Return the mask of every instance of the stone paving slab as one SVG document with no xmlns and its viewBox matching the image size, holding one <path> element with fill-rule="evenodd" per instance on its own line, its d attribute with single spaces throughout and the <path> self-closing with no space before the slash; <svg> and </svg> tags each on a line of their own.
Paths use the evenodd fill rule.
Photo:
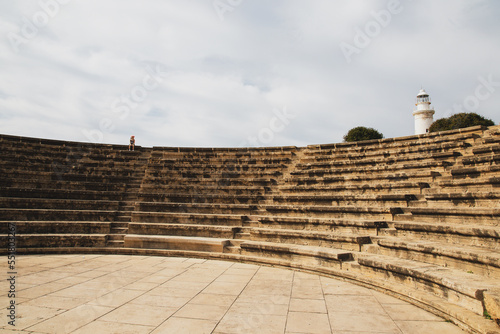
<svg viewBox="0 0 500 334">
<path fill-rule="evenodd" d="M 452 334 L 463 333 L 458 327 L 413 305 L 384 294 L 340 280 L 285 269 L 213 260 L 143 256 L 107 255 L 30 255 L 16 257 L 16 298 L 8 297 L 9 285 L 5 277 L 0 282 L 0 332 L 21 334 L 84 333 L 142 333 L 146 334 L 175 333 L 207 333 L 222 334 L 253 333 L 311 333 L 397 333 L 401 334 L 436 333 Z M 8 306 L 12 299 L 16 302 L 15 327 L 8 324 Z M 0 272 L 7 278 L 7 260 L 5 257 L 0 264 Z"/>
</svg>

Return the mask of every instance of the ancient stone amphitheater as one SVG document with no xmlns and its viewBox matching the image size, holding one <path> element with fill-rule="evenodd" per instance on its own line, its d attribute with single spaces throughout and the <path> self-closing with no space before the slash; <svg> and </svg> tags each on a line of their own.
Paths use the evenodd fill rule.
<svg viewBox="0 0 500 334">
<path fill-rule="evenodd" d="M 225 260 L 285 267 L 343 279 L 401 298 L 453 322 L 470 332 L 499 333 L 500 329 L 495 322 L 500 316 L 500 126 L 475 127 L 425 135 L 350 143 L 270 148 L 203 148 L 139 147 L 130 152 L 126 146 L 82 143 L 0 135 L 1 161 L 1 200 L 2 251 L 6 255 L 8 226 L 16 223 L 17 254 L 50 253 L 87 253 L 174 256 Z"/>
</svg>

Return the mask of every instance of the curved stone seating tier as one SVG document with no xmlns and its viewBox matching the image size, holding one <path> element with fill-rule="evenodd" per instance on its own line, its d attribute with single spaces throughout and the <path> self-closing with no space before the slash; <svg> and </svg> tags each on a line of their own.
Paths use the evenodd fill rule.
<svg viewBox="0 0 500 334">
<path fill-rule="evenodd" d="M 148 173 L 147 179 L 153 182 L 155 179 L 159 179 L 167 181 L 174 179 L 174 180 L 183 179 L 205 179 L 236 178 L 266 178 L 281 177 L 283 173 L 279 170 L 273 171 L 242 169 L 228 169 L 224 168 L 216 169 L 211 166 L 207 166 L 206 168 L 199 170 L 187 167 L 182 170 L 175 170 L 161 171 L 152 173 Z"/>
<path fill-rule="evenodd" d="M 10 220 L 8 221 L 0 221 L 0 228 L 1 234 L 8 234 L 9 228 L 9 224 L 16 223 L 16 233 L 21 235 L 30 234 L 86 234 L 110 234 L 111 224 L 110 222 L 82 221 L 16 221 Z"/>
<path fill-rule="evenodd" d="M 457 179 L 453 180 L 441 181 L 435 183 L 432 188 L 423 189 L 423 194 L 450 193 L 472 193 L 484 191 L 495 192 L 499 190 L 500 184 L 500 177 L 490 177 L 488 178 Z"/>
<path fill-rule="evenodd" d="M 49 234 L 38 233 L 34 234 L 25 234 L 19 235 L 16 239 L 16 248 L 25 249 L 29 252 L 30 249 L 45 248 L 72 247 L 83 247 L 87 248 L 98 247 L 106 247 L 108 236 L 107 234 L 91 234 L 87 233 L 83 234 L 61 234 L 51 233 Z M 2 238 L 4 242 L 1 242 L 3 248 L 7 248 L 6 238 Z"/>
<path fill-rule="evenodd" d="M 157 151 L 152 151 L 149 161 L 152 165 L 151 167 L 154 169 L 162 167 L 177 167 L 182 166 L 201 167 L 204 165 L 211 165 L 217 167 L 229 165 L 243 167 L 276 166 L 274 167 L 286 165 L 295 158 L 295 153 L 289 153 L 285 155 L 281 154 L 269 154 L 258 157 L 254 156 L 242 157 L 231 156 L 225 157 L 218 156 L 204 157 L 191 155 L 179 154 L 175 156 L 171 155 L 157 155 Z"/>
<path fill-rule="evenodd" d="M 361 254 L 355 258 L 357 260 L 355 264 L 348 262 L 344 265 L 352 267 L 347 269 L 376 278 L 403 282 L 408 285 L 417 290 L 428 291 L 437 296 L 461 306 L 478 314 L 483 314 L 482 293 L 487 290 L 495 290 L 498 286 L 498 280 L 485 278 L 479 275 L 458 270 L 421 262 L 381 255 L 371 255 Z"/>
<path fill-rule="evenodd" d="M 496 154 L 476 156 L 475 156 L 471 158 L 465 158 L 460 161 L 464 164 L 463 165 L 468 167 L 471 166 L 493 165 L 500 165 L 500 154 Z"/>
<path fill-rule="evenodd" d="M 441 173 L 445 170 L 445 166 L 437 164 L 423 164 L 396 166 L 372 167 L 368 168 L 364 167 L 340 168 L 330 166 L 315 169 L 307 168 L 312 166 L 307 166 L 301 169 L 291 172 L 291 176 L 290 180 L 300 179 L 306 177 L 313 178 L 317 177 L 321 178 L 325 177 L 335 177 L 343 179 L 354 179 L 362 177 L 387 178 L 393 178 L 399 180 L 424 178 L 433 180 L 437 177 L 441 176 Z M 368 171 L 371 175 L 366 175 Z"/>
<path fill-rule="evenodd" d="M 472 193 L 444 193 L 426 194 L 424 195 L 425 201 L 420 202 L 429 207 L 456 206 L 472 207 L 479 206 L 481 207 L 500 208 L 500 195 L 498 192 L 488 191 L 479 191 Z"/>
<path fill-rule="evenodd" d="M 442 174 L 435 172 L 423 172 L 421 173 L 415 173 L 411 175 L 403 174 L 395 174 L 367 175 L 351 176 L 347 177 L 343 176 L 334 176 L 330 177 L 326 176 L 322 173 L 319 173 L 315 176 L 300 177 L 296 177 L 286 180 L 287 185 L 313 185 L 317 184 L 322 185 L 333 185 L 337 184 L 354 185 L 373 185 L 375 186 L 381 183 L 385 183 L 389 182 L 393 183 L 404 182 L 432 182 Z"/>
<path fill-rule="evenodd" d="M 137 199 L 142 202 L 160 202 L 183 203 L 207 203 L 230 204 L 256 204 L 254 203 L 262 204 L 272 202 L 273 197 L 269 195 L 266 195 L 261 191 L 239 194 L 235 194 L 221 193 L 219 192 L 211 194 L 201 194 L 192 190 L 190 193 L 186 192 L 190 189 L 183 189 L 178 192 L 166 193 L 140 193 Z"/>
<path fill-rule="evenodd" d="M 432 223 L 404 221 L 396 221 L 388 224 L 391 228 L 379 230 L 380 235 L 395 236 L 405 240 L 430 241 L 436 241 L 448 244 L 455 244 L 467 246 L 475 246 L 488 248 L 494 251 L 500 248 L 500 228 L 496 226 L 488 226 L 460 224 Z"/>
<path fill-rule="evenodd" d="M 91 190 L 107 192 L 108 191 L 119 191 L 123 193 L 126 189 L 129 183 L 123 182 L 110 183 L 96 182 L 65 181 L 55 180 L 40 180 L 18 179 L 9 178 L 0 176 L 0 182 L 4 187 L 27 189 L 53 189 L 76 190 Z M 136 186 L 140 186 L 139 182 Z"/>
<path fill-rule="evenodd" d="M 149 187 L 143 184 L 141 187 L 141 192 L 137 194 L 138 201 L 145 202 L 173 202 L 175 198 L 179 198 L 178 202 L 182 203 L 187 201 L 181 199 L 192 197 L 192 202 L 209 202 L 211 198 L 248 198 L 254 198 L 260 201 L 262 196 L 269 196 L 271 193 L 271 186 L 239 186 L 209 185 L 205 185 L 193 184 L 192 186 L 186 185 L 167 185 L 160 187 Z"/>
<path fill-rule="evenodd" d="M 125 247 L 134 248 L 159 249 L 188 250 L 208 252 L 223 252 L 225 246 L 229 245 L 229 240 L 220 238 L 210 237 L 203 238 L 201 237 L 183 237 L 169 236 L 147 235 L 149 236 L 129 234 L 125 236 Z"/>
<path fill-rule="evenodd" d="M 63 179 L 67 176 L 74 175 L 81 176 L 106 177 L 110 177 L 115 179 L 133 176 L 136 172 L 137 168 L 143 169 L 145 166 L 133 167 L 127 164 L 124 168 L 113 164 L 107 167 L 103 166 L 97 167 L 88 167 L 83 164 L 59 169 L 53 166 L 47 165 L 38 166 L 27 163 L 21 166 L 17 163 L 0 163 L 1 167 L 6 169 L 6 175 L 13 177 L 31 177 L 42 176 L 46 178 L 51 176 L 59 179 Z"/>
<path fill-rule="evenodd" d="M 280 196 L 276 195 L 271 198 L 276 204 L 299 205 L 311 206 L 313 205 L 326 206 L 350 206 L 373 207 L 401 207 L 412 206 L 416 203 L 420 203 L 418 200 L 424 198 L 420 195 L 402 194 L 368 195 L 342 195 L 338 194 L 326 195 L 320 195 L 306 194 L 304 195 L 290 195 Z"/>
<path fill-rule="evenodd" d="M 452 245 L 429 241 L 406 241 L 399 238 L 388 238 L 376 239 L 376 247 L 365 247 L 366 251 L 389 256 L 414 260 L 426 263 L 432 263 L 447 267 L 455 268 L 470 273 L 474 273 L 491 278 L 500 279 L 500 254 L 496 253 L 492 253 L 490 248 L 484 248 L 460 245 Z"/>
<path fill-rule="evenodd" d="M 85 190 L 52 189 L 38 188 L 24 188 L 0 187 L 0 197 L 27 198 L 58 199 L 79 200 L 101 200 L 114 201 L 121 200 L 124 195 L 123 191 L 107 191 Z"/>
<path fill-rule="evenodd" d="M 195 186 L 197 185 L 202 187 L 216 185 L 219 187 L 239 186 L 243 187 L 250 186 L 268 186 L 276 182 L 269 178 L 258 178 L 252 179 L 231 177 L 209 178 L 179 178 L 172 177 L 168 178 L 145 178 L 140 188 L 163 188 L 174 187 L 182 185 L 187 186 L 191 185 Z"/>
<path fill-rule="evenodd" d="M 40 209 L 59 209 L 82 210 L 99 210 L 116 211 L 119 207 L 119 201 L 91 200 L 81 200 L 59 199 L 33 198 L 21 198 L 9 197 L 11 198 L 0 197 L 0 207 L 5 208 L 7 207 L 15 209 L 31 209 L 35 208 Z"/>
<path fill-rule="evenodd" d="M 500 226 L 500 208 L 480 208 L 476 207 L 470 208 L 446 208 L 424 207 L 410 207 L 406 208 L 400 208 L 401 212 L 394 215 L 394 220 L 416 221 L 425 222 L 443 222 L 461 224 L 469 224 L 474 223 L 479 225 L 494 226 Z"/>
<path fill-rule="evenodd" d="M 425 182 L 404 182 L 390 183 L 386 182 L 373 185 L 369 184 L 357 185 L 314 185 L 280 186 L 279 189 L 283 192 L 289 194 L 316 194 L 320 195 L 339 194 L 343 194 L 347 195 L 354 194 L 361 195 L 368 194 L 366 195 L 389 194 L 409 194 L 413 195 L 422 194 L 423 190 L 430 187 L 429 183 Z"/>
<path fill-rule="evenodd" d="M 249 230 L 249 239 L 255 241 L 261 241 L 285 244 L 294 244 L 310 246 L 318 246 L 324 248 L 331 248 L 355 251 L 361 251 L 362 245 L 371 244 L 371 239 L 368 235 L 363 236 L 359 236 L 355 234 L 335 234 L 328 231 L 309 231 L 265 228 L 253 228 Z"/>
<path fill-rule="evenodd" d="M 384 229 L 388 228 L 387 222 L 382 220 L 338 219 L 326 218 L 294 217 L 259 216 L 258 216 L 249 216 L 248 219 L 243 222 L 243 226 L 250 227 L 268 228 L 294 230 L 305 231 L 316 231 L 339 232 L 345 234 L 360 234 L 374 236 L 378 235 L 380 229 Z"/>
<path fill-rule="evenodd" d="M 266 184 L 272 182 L 273 179 L 282 177 L 281 172 L 258 173 L 223 172 L 223 171 L 215 172 L 213 176 L 209 177 L 210 170 L 209 168 L 205 174 L 199 173 L 199 174 L 190 172 L 180 173 L 170 173 L 162 177 L 155 177 L 147 176 L 144 180 L 145 184 L 168 184 L 177 181 L 180 183 L 194 183 L 207 184 L 217 182 L 221 183 L 222 182 L 245 184 Z"/>
<path fill-rule="evenodd" d="M 253 159 L 261 157 L 274 157 L 291 156 L 297 148 L 294 146 L 285 146 L 281 147 L 271 147 L 249 148 L 201 148 L 179 147 L 175 148 L 169 147 L 153 147 L 153 151 L 152 158 L 163 157 L 184 157 L 182 156 L 197 158 L 228 157 L 231 159 Z"/>
<path fill-rule="evenodd" d="M 336 160 L 335 157 L 325 158 L 325 161 L 306 162 L 306 166 L 302 164 L 297 167 L 309 166 L 317 168 L 320 167 L 341 168 L 346 168 L 362 166 L 386 166 L 407 164 L 414 163 L 422 163 L 431 162 L 435 160 L 454 163 L 457 159 L 457 157 L 461 157 L 461 152 L 448 152 L 446 153 L 432 153 L 428 155 L 422 155 L 416 154 L 409 156 L 398 154 L 391 156 L 376 158 L 370 158 L 355 160 Z"/>
<path fill-rule="evenodd" d="M 100 145 L 0 135 L 2 158 L 0 164 L 0 242 L 6 254 L 9 229 L 15 224 L 18 253 L 90 253 L 183 256 L 247 262 L 287 267 L 342 278 L 398 297 L 452 321 L 468 331 L 483 333 L 500 332 L 500 327 L 482 314 L 500 319 L 500 203 L 500 127 L 479 127 L 430 134 L 360 142 L 292 147 L 254 148 L 200 148 L 136 147 L 136 151 L 128 151 L 127 145 Z"/>
<path fill-rule="evenodd" d="M 194 224 L 207 225 L 230 226 L 243 226 L 243 222 L 248 219 L 244 216 L 236 214 L 235 215 L 223 214 L 211 214 L 189 213 L 156 212 L 145 212 L 135 211 L 131 213 L 132 218 L 132 222 L 162 223 L 165 224 Z"/>
<path fill-rule="evenodd" d="M 461 156 L 461 152 L 472 145 L 464 142 L 454 142 L 449 144 L 440 144 L 406 148 L 390 149 L 366 151 L 339 153 L 333 150 L 329 151 L 314 151 L 306 153 L 301 160 L 302 163 L 309 163 L 313 164 L 330 162 L 333 159 L 335 164 L 342 165 L 348 165 L 359 161 L 362 165 L 377 162 L 390 164 L 395 162 L 404 161 L 451 158 L 457 157 Z"/>
<path fill-rule="evenodd" d="M 347 143 L 342 143 L 315 145 L 309 145 L 307 148 L 311 151 L 311 155 L 316 155 L 324 153 L 327 154 L 334 150 L 336 154 L 362 152 L 382 150 L 388 151 L 392 149 L 403 148 L 407 148 L 413 146 L 424 147 L 440 143 L 451 143 L 459 141 L 474 143 L 476 140 L 480 140 L 480 136 L 490 136 L 490 132 L 482 126 L 475 126 L 467 128 L 413 136 L 400 137 Z"/>
<path fill-rule="evenodd" d="M 117 219 L 118 211 L 114 210 L 113 211 L 99 210 L 82 210 L 60 209 L 19 209 L 3 208 L 1 211 L 0 220 L 7 220 L 15 221 L 24 220 L 22 221 L 44 220 L 51 221 L 56 217 L 61 220 L 76 221 L 113 221 Z"/>
</svg>

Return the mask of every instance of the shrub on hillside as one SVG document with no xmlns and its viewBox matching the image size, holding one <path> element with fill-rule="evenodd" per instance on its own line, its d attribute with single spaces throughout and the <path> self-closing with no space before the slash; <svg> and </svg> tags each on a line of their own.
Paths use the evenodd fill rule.
<svg viewBox="0 0 500 334">
<path fill-rule="evenodd" d="M 361 126 L 360 127 L 356 127 L 349 130 L 347 134 L 343 137 L 345 143 L 346 142 L 352 142 L 365 140 L 378 139 L 382 139 L 383 135 L 375 129 Z"/>
<path fill-rule="evenodd" d="M 442 118 L 435 121 L 429 128 L 429 132 L 434 132 L 450 130 L 468 127 L 479 125 L 488 126 L 494 125 L 493 121 L 485 118 L 475 113 L 459 113 L 446 118 Z"/>
</svg>

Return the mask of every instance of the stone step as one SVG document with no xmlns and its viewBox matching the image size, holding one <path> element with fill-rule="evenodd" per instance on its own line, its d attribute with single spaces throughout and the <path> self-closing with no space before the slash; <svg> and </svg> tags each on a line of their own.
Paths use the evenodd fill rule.
<svg viewBox="0 0 500 334">
<path fill-rule="evenodd" d="M 341 250 L 330 248 L 326 249 L 321 247 L 298 245 L 279 243 L 256 241 L 243 241 L 240 246 L 242 255 L 252 255 L 261 257 L 278 258 L 282 261 L 290 261 L 297 262 L 303 265 L 329 267 L 331 268 L 342 269 L 343 262 L 353 260 L 353 256 L 351 252 L 345 250 Z"/>
<path fill-rule="evenodd" d="M 419 155 L 431 153 L 440 153 L 470 147 L 469 143 L 462 141 L 431 143 L 424 144 L 420 139 L 416 145 L 404 146 L 397 146 L 393 147 L 384 145 L 371 149 L 361 148 L 357 149 L 352 147 L 347 150 L 338 149 L 320 150 L 314 149 L 306 150 L 304 153 L 305 157 L 312 159 L 319 157 L 330 157 L 336 160 L 343 159 L 349 160 L 350 159 L 354 160 L 359 159 L 379 157 L 384 157 L 384 158 L 397 155 L 406 155 L 410 156 L 415 155 Z"/>
<path fill-rule="evenodd" d="M 145 184 L 141 186 L 140 193 L 137 194 L 139 201 L 148 202 L 169 202 L 164 199 L 180 193 L 188 193 L 201 200 L 206 196 L 236 196 L 240 195 L 245 196 L 253 196 L 269 194 L 272 192 L 270 186 L 257 186 L 253 185 L 243 186 L 238 186 L 230 185 L 227 183 L 221 183 L 218 185 L 217 183 L 211 185 L 189 184 L 177 184 L 156 186 L 152 186 Z"/>
<path fill-rule="evenodd" d="M 408 207 L 406 208 L 401 208 L 401 213 L 395 214 L 394 219 L 396 221 L 418 221 L 440 223 L 449 223 L 468 224 L 472 223 L 484 225 L 496 226 L 500 226 L 500 208 L 491 208 L 475 207 L 471 208 L 465 207 L 443 208 L 433 207 Z"/>
<path fill-rule="evenodd" d="M 155 178 L 168 179 L 176 178 L 181 179 L 201 179 L 212 178 L 216 179 L 235 178 L 273 178 L 282 176 L 282 168 L 274 170 L 270 169 L 253 171 L 254 170 L 245 170 L 242 168 L 233 168 L 235 169 L 224 168 L 218 170 L 206 165 L 204 170 L 194 170 L 188 167 L 183 170 L 176 170 L 170 169 L 159 171 L 148 171 L 146 174 L 146 180 L 157 179 Z"/>
<path fill-rule="evenodd" d="M 479 191 L 471 193 L 445 193 L 425 194 L 425 200 L 426 206 L 433 207 L 448 207 L 452 206 L 465 207 L 481 207 L 500 208 L 500 194 L 496 192 L 486 192 Z"/>
<path fill-rule="evenodd" d="M 110 233 L 112 223 L 108 222 L 78 221 L 37 221 L 33 220 L 27 221 L 22 221 L 11 220 L 7 221 L 0 221 L 0 234 L 8 234 L 10 226 L 15 225 L 17 234 L 73 234 L 106 234 Z"/>
<path fill-rule="evenodd" d="M 450 193 L 471 193 L 481 191 L 490 191 L 495 192 L 500 186 L 500 177 L 488 177 L 490 178 L 464 179 L 458 180 L 440 181 L 433 184 L 427 189 L 423 189 L 423 194 Z"/>
<path fill-rule="evenodd" d="M 434 145 L 440 143 L 447 144 L 462 141 L 470 141 L 472 142 L 482 134 L 485 128 L 481 126 L 475 126 L 475 127 L 432 133 L 423 135 L 400 137 L 375 140 L 362 141 L 349 143 L 323 144 L 319 145 L 310 145 L 306 147 L 314 154 L 318 154 L 318 151 L 328 154 L 328 150 L 334 150 L 337 152 L 347 151 L 345 152 L 357 152 L 355 151 L 367 152 L 371 150 L 375 150 L 393 148 L 405 148 L 413 146 L 425 147 L 427 145 Z"/>
<path fill-rule="evenodd" d="M 178 193 L 156 194 L 148 194 L 142 193 L 138 195 L 138 200 L 145 202 L 155 202 L 178 203 L 205 203 L 228 204 L 247 204 L 272 203 L 272 197 L 268 195 L 251 193 L 241 194 L 228 194 L 224 193 L 220 194 L 215 194 L 209 191 L 206 193 L 194 192 L 193 189 L 191 193 L 182 192 Z"/>
<path fill-rule="evenodd" d="M 351 185 L 319 185 L 281 186 L 278 188 L 285 193 L 294 194 L 300 194 L 313 193 L 318 195 L 335 194 L 348 194 L 346 195 L 358 194 L 422 194 L 423 190 L 430 187 L 429 183 L 423 182 L 413 182 L 383 183 L 382 182 L 378 184 Z"/>
<path fill-rule="evenodd" d="M 25 209 L 37 208 L 38 209 L 61 209 L 84 210 L 104 210 L 113 211 L 117 210 L 119 206 L 119 202 L 115 201 L 97 200 L 89 200 L 55 199 L 33 198 L 0 197 L 0 208 Z"/>
<path fill-rule="evenodd" d="M 377 166 L 380 168 L 390 166 L 402 166 L 406 164 L 425 163 L 431 163 L 434 161 L 442 162 L 447 161 L 452 164 L 463 156 L 464 148 L 471 145 L 462 144 L 464 147 L 458 147 L 452 150 L 443 150 L 427 151 L 423 150 L 417 153 L 391 153 L 388 151 L 380 151 L 376 154 L 368 155 L 364 153 L 335 154 L 329 155 L 310 155 L 301 159 L 299 166 L 310 165 L 315 166 L 323 164 L 333 167 L 338 167 L 343 168 L 353 166 Z"/>
<path fill-rule="evenodd" d="M 113 227 L 110 229 L 110 233 L 115 234 L 127 234 L 128 232 L 128 227 Z"/>
<path fill-rule="evenodd" d="M 123 241 L 126 234 L 109 234 L 108 237 L 108 244 L 109 242 L 110 241 Z"/>
<path fill-rule="evenodd" d="M 368 255 L 363 253 L 359 253 L 354 255 L 358 265 L 352 266 L 352 270 L 357 271 L 361 274 L 394 282 L 394 284 L 399 284 L 408 285 L 415 289 L 430 292 L 437 296 L 481 315 L 483 314 L 483 295 L 485 291 L 494 289 L 498 287 L 498 281 L 494 279 L 489 279 L 475 274 L 471 274 L 464 271 L 421 262 L 381 255 Z M 346 263 L 347 268 L 350 263 Z"/>
<path fill-rule="evenodd" d="M 128 222 L 119 222 L 113 221 L 115 222 L 111 222 L 110 224 L 112 228 L 128 228 L 129 224 Z"/>
<path fill-rule="evenodd" d="M 57 233 L 44 234 L 40 233 L 34 234 L 22 234 L 16 233 L 16 248 L 40 248 L 38 247 L 46 248 L 71 247 L 102 247 L 106 245 L 107 235 L 105 234 L 71 234 Z M 0 236 L 0 247 L 6 249 L 7 249 L 7 243 L 8 239 L 6 234 Z"/>
<path fill-rule="evenodd" d="M 192 213 L 209 214 L 213 213 L 218 214 L 246 214 L 255 213 L 262 210 L 259 206 L 255 205 L 239 204 L 192 203 L 177 203 L 141 202 L 137 204 L 137 211 L 148 212 L 161 212 L 184 213 Z"/>
<path fill-rule="evenodd" d="M 351 186 L 368 184 L 374 186 L 389 182 L 392 184 L 414 182 L 424 182 L 428 183 L 433 182 L 441 177 L 440 173 L 435 172 L 431 173 L 425 173 L 428 174 L 424 176 L 412 175 L 406 175 L 402 174 L 398 175 L 373 175 L 373 174 L 354 177 L 336 176 L 338 177 L 322 177 L 318 176 L 312 177 L 293 177 L 286 180 L 286 184 L 291 185 L 334 185 Z"/>
<path fill-rule="evenodd" d="M 313 166 L 309 166 L 302 169 L 298 169 L 290 173 L 293 179 L 321 178 L 346 180 L 358 180 L 362 179 L 371 180 L 385 179 L 394 179 L 399 181 L 404 180 L 408 180 L 429 179 L 433 180 L 441 176 L 442 171 L 445 169 L 441 168 L 441 172 L 437 171 L 437 166 L 430 167 L 422 169 L 412 169 L 406 170 L 405 166 L 398 166 L 398 168 L 362 168 L 344 168 L 340 169 L 334 168 L 313 168 Z"/>
<path fill-rule="evenodd" d="M 157 163 L 159 164 L 150 163 L 148 167 L 147 175 L 157 176 L 167 176 L 171 174 L 179 174 L 190 173 L 204 175 L 209 174 L 214 175 L 222 173 L 236 172 L 243 173 L 252 173 L 256 174 L 260 172 L 275 172 L 287 168 L 289 164 L 281 162 L 279 163 L 268 163 L 260 162 L 258 165 L 256 162 L 248 161 L 243 161 L 237 164 L 219 163 L 221 162 L 211 163 L 205 161 L 201 161 L 197 163 L 194 163 L 189 160 L 182 162 L 174 159 L 174 163 L 169 164 Z"/>
<path fill-rule="evenodd" d="M 106 244 L 107 247 L 123 248 L 124 246 L 124 240 L 108 240 Z"/>
<path fill-rule="evenodd" d="M 244 232 L 246 233 L 235 233 L 234 237 L 235 239 L 239 239 L 250 240 L 251 236 L 250 233 Z"/>
<path fill-rule="evenodd" d="M 301 217 L 305 216 L 312 217 L 318 217 L 353 218 L 362 215 L 367 219 L 384 219 L 391 220 L 394 213 L 391 207 L 368 207 L 346 206 L 316 206 L 270 205 L 260 205 L 230 204 L 180 203 L 148 203 L 140 202 L 137 207 L 137 211 L 143 212 L 142 216 L 147 213 L 158 212 L 197 213 L 205 214 L 214 213 L 222 214 L 227 213 L 231 214 L 254 215 L 263 215 L 284 216 Z"/>
<path fill-rule="evenodd" d="M 44 163 L 33 164 L 28 162 L 24 163 L 16 161 L 2 160 L 0 163 L 0 168 L 10 173 L 29 174 L 29 172 L 34 173 L 49 173 L 58 174 L 70 172 L 77 175 L 85 174 L 100 175 L 104 176 L 111 175 L 123 177 L 129 177 L 140 176 L 146 166 L 145 164 L 132 164 L 128 163 L 120 166 L 113 162 L 106 163 L 86 162 L 79 160 L 77 164 L 60 163 L 56 165 Z"/>
<path fill-rule="evenodd" d="M 5 208 L 1 210 L 2 212 L 1 220 L 23 221 L 54 221 L 56 218 L 61 221 L 113 221 L 117 215 L 117 211 L 95 210 L 75 210 L 53 209 L 13 209 Z"/>
<path fill-rule="evenodd" d="M 363 217 L 366 219 L 370 219 L 391 220 L 394 214 L 392 210 L 394 208 L 385 207 L 369 207 L 347 206 L 310 206 L 304 205 L 300 206 L 282 205 L 264 205 L 260 207 L 269 215 L 276 216 L 307 217 L 340 218 L 356 218 Z"/>
<path fill-rule="evenodd" d="M 189 224 L 175 224 L 167 223 L 169 224 L 149 223 L 138 223 L 134 222 L 129 224 L 129 234 L 140 235 L 160 235 L 181 236 L 204 237 L 211 237 L 233 239 L 237 228 L 238 227 L 209 225 Z"/>
<path fill-rule="evenodd" d="M 363 245 L 372 243 L 370 236 L 365 235 L 345 234 L 317 231 L 309 231 L 285 229 L 278 228 L 274 229 L 264 228 L 251 228 L 249 234 L 252 241 L 261 241 L 286 244 L 292 244 L 340 249 L 354 251 L 361 251 L 362 244 Z"/>
<path fill-rule="evenodd" d="M 222 178 L 217 178 L 213 177 L 209 178 L 177 178 L 173 177 L 155 178 L 145 177 L 141 185 L 141 188 L 149 191 L 148 189 L 168 189 L 173 186 L 191 186 L 196 185 L 199 187 L 211 187 L 222 188 L 234 186 L 269 186 L 276 183 L 276 179 L 266 178 L 247 178 L 229 177 Z"/>
<path fill-rule="evenodd" d="M 486 165 L 487 166 L 493 164 L 497 164 L 497 166 L 500 162 L 500 154 L 496 153 L 493 153 L 493 154 L 473 156 L 474 157 L 464 157 L 461 161 L 462 164 L 468 166 Z"/>
<path fill-rule="evenodd" d="M 477 146 L 472 149 L 474 155 L 500 153 L 500 144 L 494 144 L 492 145 L 491 143 L 486 145 L 481 145 Z"/>
<path fill-rule="evenodd" d="M 479 247 L 475 247 L 460 245 L 452 245 L 445 243 L 436 242 L 424 240 L 403 240 L 399 238 L 389 237 L 377 239 L 375 244 L 371 245 L 367 251 L 397 258 L 402 258 L 427 263 L 436 264 L 443 267 L 459 269 L 464 272 L 471 273 L 486 277 L 500 279 L 500 254 L 496 253 L 494 249 Z"/>
<path fill-rule="evenodd" d="M 466 167 L 452 168 L 450 172 L 452 176 L 452 179 L 464 179 L 468 178 L 475 179 L 482 177 L 483 178 L 489 177 L 493 177 L 499 174 L 500 170 L 500 166 L 493 166 L 487 165 L 489 166 L 476 166 L 472 167 L 468 166 Z"/>
<path fill-rule="evenodd" d="M 125 191 L 127 184 L 121 183 L 88 182 L 56 180 L 36 180 L 16 179 L 12 179 L 0 176 L 0 182 L 3 186 L 12 188 L 33 189 L 49 189 L 72 190 L 95 191 L 101 191 L 106 192 L 110 191 L 114 192 L 121 191 L 121 192 Z M 128 186 L 139 186 L 139 184 L 128 184 Z"/>
<path fill-rule="evenodd" d="M 314 231 L 319 232 L 323 231 L 331 233 L 357 234 L 361 234 L 373 236 L 377 235 L 379 229 L 387 228 L 387 222 L 382 220 L 352 219 L 317 218 L 307 217 L 288 217 L 266 216 L 251 216 L 249 220 L 244 223 L 244 226 L 252 227 L 295 230 L 304 231 Z"/>
<path fill-rule="evenodd" d="M 18 162 L 20 165 L 25 164 L 39 164 L 51 166 L 56 169 L 72 167 L 77 167 L 81 163 L 97 164 L 97 166 L 106 166 L 115 165 L 115 167 L 124 166 L 138 166 L 145 165 L 148 161 L 147 157 L 128 156 L 102 153 L 92 153 L 88 152 L 82 154 L 78 152 L 45 152 L 46 148 L 42 146 L 43 147 L 34 148 L 30 150 L 6 150 L 3 161 Z M 43 153 L 37 154 L 36 151 L 42 151 Z"/>
<path fill-rule="evenodd" d="M 417 162 L 411 162 L 402 164 L 386 165 L 381 166 L 377 165 L 371 166 L 351 166 L 345 167 L 333 166 L 328 162 L 304 163 L 298 163 L 291 175 L 306 174 L 310 171 L 314 173 L 316 170 L 335 175 L 333 174 L 344 175 L 374 173 L 380 174 L 389 173 L 399 173 L 403 174 L 434 171 L 437 172 L 441 172 L 455 164 L 445 161 L 431 160 L 433 161 Z"/>
<path fill-rule="evenodd" d="M 163 212 L 144 212 L 136 211 L 132 213 L 132 222 L 151 223 L 187 224 L 213 225 L 222 226 L 228 226 L 241 227 L 243 226 L 243 222 L 247 220 L 246 216 L 236 214 L 207 214 L 185 213 Z"/>
<path fill-rule="evenodd" d="M 451 223 L 451 224 L 432 222 L 400 221 L 396 221 L 392 223 L 396 232 L 395 236 L 402 239 L 434 241 L 442 243 L 446 243 L 456 245 L 480 247 L 500 250 L 500 227 L 496 226 L 483 226 L 474 223 L 468 225 Z M 379 231 L 383 234 L 383 229 Z"/>
<path fill-rule="evenodd" d="M 136 248 L 157 249 L 191 250 L 205 252 L 217 252 L 222 253 L 225 246 L 229 244 L 229 240 L 221 238 L 186 237 L 182 236 L 168 236 L 146 235 L 137 235 L 129 234 L 125 236 L 124 243 L 124 247 Z"/>
<path fill-rule="evenodd" d="M 203 148 L 170 148 L 160 149 L 155 147 L 151 155 L 151 158 L 156 159 L 160 158 L 167 159 L 190 159 L 194 160 L 199 159 L 208 160 L 212 159 L 221 160 L 237 161 L 251 159 L 279 159 L 292 157 L 297 148 L 295 147 L 282 147 L 257 149 L 247 148 L 229 148 L 225 149 L 213 148 L 207 148 L 207 150 L 203 150 Z"/>
<path fill-rule="evenodd" d="M 123 197 L 123 192 L 115 191 L 106 191 L 106 192 L 91 190 L 78 190 L 56 189 L 48 189 L 44 188 L 40 189 L 30 188 L 23 188 L 1 187 L 0 190 L 0 196 L 5 197 L 30 198 L 55 199 L 93 200 L 120 201 Z"/>
<path fill-rule="evenodd" d="M 304 205 L 308 206 L 315 205 L 325 206 L 323 205 L 340 206 L 368 206 L 373 207 L 404 206 L 408 206 L 416 201 L 422 195 L 400 194 L 368 195 L 347 195 L 343 194 L 325 195 L 317 195 L 309 194 L 307 195 L 297 195 L 277 196 L 273 196 L 272 199 L 275 204 L 300 205 Z"/>
<path fill-rule="evenodd" d="M 330 168 L 347 168 L 365 166 L 376 166 L 380 167 L 389 166 L 396 166 L 401 168 L 404 164 L 419 163 L 423 163 L 435 161 L 447 161 L 452 163 L 456 161 L 457 157 L 461 157 L 459 152 L 451 152 L 449 153 L 436 153 L 425 155 L 416 155 L 412 157 L 404 155 L 387 158 L 368 158 L 356 161 L 348 160 L 337 160 L 333 159 L 329 160 L 320 160 L 315 162 L 325 163 L 325 161 Z"/>
</svg>

